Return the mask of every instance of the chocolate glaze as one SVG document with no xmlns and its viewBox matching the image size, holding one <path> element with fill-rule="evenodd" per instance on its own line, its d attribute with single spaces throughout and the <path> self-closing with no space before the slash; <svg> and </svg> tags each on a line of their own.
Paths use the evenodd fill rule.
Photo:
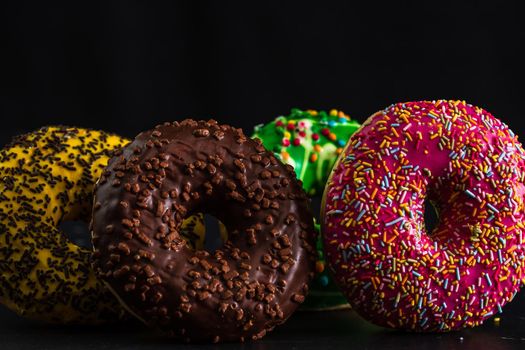
<svg viewBox="0 0 525 350">
<path fill-rule="evenodd" d="M 292 168 L 279 161 L 257 141 L 246 137 L 240 129 L 210 121 L 185 120 L 158 126 L 152 130 L 139 134 L 135 140 L 112 159 L 96 187 L 92 228 L 95 268 L 128 307 L 148 324 L 167 330 L 187 341 L 241 341 L 260 338 L 277 325 L 285 321 L 305 298 L 314 270 L 316 258 L 313 218 L 308 205 L 308 200 Z M 212 253 L 191 250 L 178 231 L 183 219 L 196 212 L 210 213 L 225 224 L 230 235 L 224 246 Z"/>
</svg>

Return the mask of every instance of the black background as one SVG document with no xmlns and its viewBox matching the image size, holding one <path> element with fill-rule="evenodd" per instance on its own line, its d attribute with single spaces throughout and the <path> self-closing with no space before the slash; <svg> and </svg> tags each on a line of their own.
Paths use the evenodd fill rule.
<svg viewBox="0 0 525 350">
<path fill-rule="evenodd" d="M 2 33 L 1 47 L 0 112 L 2 116 L 1 141 L 5 142 L 13 135 L 45 125 L 58 123 L 105 129 L 131 137 L 159 122 L 189 117 L 213 118 L 242 127 L 248 132 L 257 124 L 289 111 L 291 107 L 327 109 L 340 108 L 361 121 L 374 112 L 394 102 L 438 98 L 463 99 L 483 107 L 505 121 L 518 133 L 525 134 L 525 123 L 522 118 L 525 73 L 523 49 L 525 36 L 524 11 L 509 1 L 393 2 L 317 2 L 311 5 L 306 2 L 264 1 L 182 1 L 168 2 L 146 1 L 72 1 L 60 4 L 51 1 L 15 2 L 0 5 Z"/>
<path fill-rule="evenodd" d="M 161 122 L 189 117 L 214 119 L 239 126 L 249 134 L 254 125 L 268 121 L 294 107 L 324 109 L 339 108 L 362 122 L 372 113 L 394 102 L 424 99 L 462 99 L 483 107 L 508 124 L 519 135 L 525 135 L 525 120 L 522 115 L 524 99 L 524 77 L 525 13 L 517 1 L 397 2 L 349 2 L 219 1 L 109 1 L 33 2 L 17 1 L 0 4 L 0 145 L 5 144 L 14 135 L 53 123 L 104 129 L 130 137 Z M 486 337 L 474 343 L 499 348 L 525 343 L 525 296 L 522 292 L 516 301 L 505 309 L 506 320 L 499 328 L 491 324 L 477 330 L 447 335 L 444 344 L 437 335 L 425 337 L 385 332 L 387 341 L 380 341 L 364 331 L 373 342 L 357 343 L 364 347 L 386 345 L 401 348 L 420 345 L 454 347 L 473 346 L 469 338 Z M 351 346 L 361 335 L 339 314 L 335 316 L 295 316 L 282 330 L 266 338 L 259 346 L 316 345 Z M 9 347 L 69 347 L 75 345 L 75 339 L 91 339 L 91 334 L 77 329 L 48 328 L 18 319 L 5 311 L 0 311 L 0 335 Z M 94 348 L 110 344 L 115 340 L 101 329 L 94 333 L 102 341 L 89 344 Z M 68 341 L 62 339 L 64 334 L 74 334 Z M 125 339 L 125 331 L 114 339 Z M 115 347 L 130 345 L 116 342 Z"/>
</svg>

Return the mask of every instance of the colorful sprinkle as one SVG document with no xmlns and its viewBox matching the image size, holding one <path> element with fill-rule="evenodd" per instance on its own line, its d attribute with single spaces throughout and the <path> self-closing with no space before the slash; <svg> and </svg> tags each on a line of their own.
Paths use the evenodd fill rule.
<svg viewBox="0 0 525 350">
<path fill-rule="evenodd" d="M 522 195 L 525 191 L 525 153 L 516 136 L 500 121 L 484 110 L 461 101 L 440 100 L 395 104 L 372 116 L 366 128 L 354 134 L 334 170 L 326 189 L 323 223 L 325 257 L 351 304 L 363 317 L 381 326 L 419 331 L 449 331 L 479 325 L 489 317 L 502 311 L 505 304 L 513 299 L 524 278 L 525 248 L 522 237 L 525 226 L 524 200 Z M 428 233 L 424 221 L 425 203 L 429 199 L 441 214 L 436 228 Z"/>
</svg>

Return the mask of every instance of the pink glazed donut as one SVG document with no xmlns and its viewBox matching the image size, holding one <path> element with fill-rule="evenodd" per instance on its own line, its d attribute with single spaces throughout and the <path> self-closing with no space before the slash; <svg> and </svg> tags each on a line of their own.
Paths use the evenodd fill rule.
<svg viewBox="0 0 525 350">
<path fill-rule="evenodd" d="M 371 116 L 359 131 L 352 136 L 334 168 L 325 191 L 323 209 L 323 234 L 328 264 L 352 306 L 361 316 L 380 326 L 417 331 L 446 331 L 475 326 L 501 310 L 506 303 L 512 300 L 522 284 L 524 259 L 524 152 L 517 138 L 508 127 L 483 109 L 460 101 L 439 100 L 396 104 Z M 438 212 L 439 222 L 432 232 L 425 231 L 424 212 L 426 198 Z"/>
</svg>

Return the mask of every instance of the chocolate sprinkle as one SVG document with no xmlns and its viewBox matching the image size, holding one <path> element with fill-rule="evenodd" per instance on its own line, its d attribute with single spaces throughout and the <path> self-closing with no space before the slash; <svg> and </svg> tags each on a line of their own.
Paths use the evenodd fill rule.
<svg viewBox="0 0 525 350">
<path fill-rule="evenodd" d="M 58 228 L 60 222 L 67 220 L 90 220 L 93 187 L 114 150 L 130 142 L 115 135 L 97 131 L 67 127 L 46 127 L 18 137 L 0 151 L 0 301 L 9 308 L 29 318 L 58 323 L 97 323 L 119 320 L 127 314 L 116 299 L 95 275 L 90 264 L 91 251 L 71 244 Z M 103 230 L 109 234 L 113 231 L 113 226 L 107 225 Z M 111 256 L 110 260 L 117 264 L 119 256 Z M 115 178 L 110 185 L 118 186 L 119 180 Z"/>
<path fill-rule="evenodd" d="M 94 210 L 92 224 L 95 241 L 94 265 L 97 271 L 128 306 L 147 323 L 165 330 L 187 341 L 241 341 L 260 338 L 287 319 L 303 300 L 314 272 L 316 258 L 315 233 L 306 195 L 291 168 L 284 165 L 256 141 L 245 137 L 241 130 L 212 121 L 186 120 L 157 126 L 154 130 L 141 133 L 122 153 L 111 160 L 95 191 L 96 201 L 102 205 Z M 222 247 L 211 254 L 202 250 L 192 251 L 179 232 L 182 220 L 193 213 L 209 213 L 223 222 L 231 234 Z M 167 168 L 155 167 L 156 160 L 162 152 Z M 114 273 L 131 264 L 137 270 L 126 274 Z M 131 229 L 128 225 L 137 209 L 141 215 Z M 112 248 L 123 243 L 130 248 L 130 254 Z M 145 256 L 145 252 L 153 253 L 154 259 L 134 259 Z M 127 191 L 126 183 L 139 187 L 137 191 Z M 122 185 L 113 185 L 118 173 Z M 112 254 L 120 254 L 119 261 L 111 260 Z M 113 233 L 106 230 L 107 225 L 113 225 Z M 130 286 L 129 279 L 132 273 L 134 280 Z M 147 196 L 141 193 L 148 188 Z M 169 199 L 162 193 L 170 193 Z M 125 208 L 119 202 L 128 203 Z"/>
</svg>

